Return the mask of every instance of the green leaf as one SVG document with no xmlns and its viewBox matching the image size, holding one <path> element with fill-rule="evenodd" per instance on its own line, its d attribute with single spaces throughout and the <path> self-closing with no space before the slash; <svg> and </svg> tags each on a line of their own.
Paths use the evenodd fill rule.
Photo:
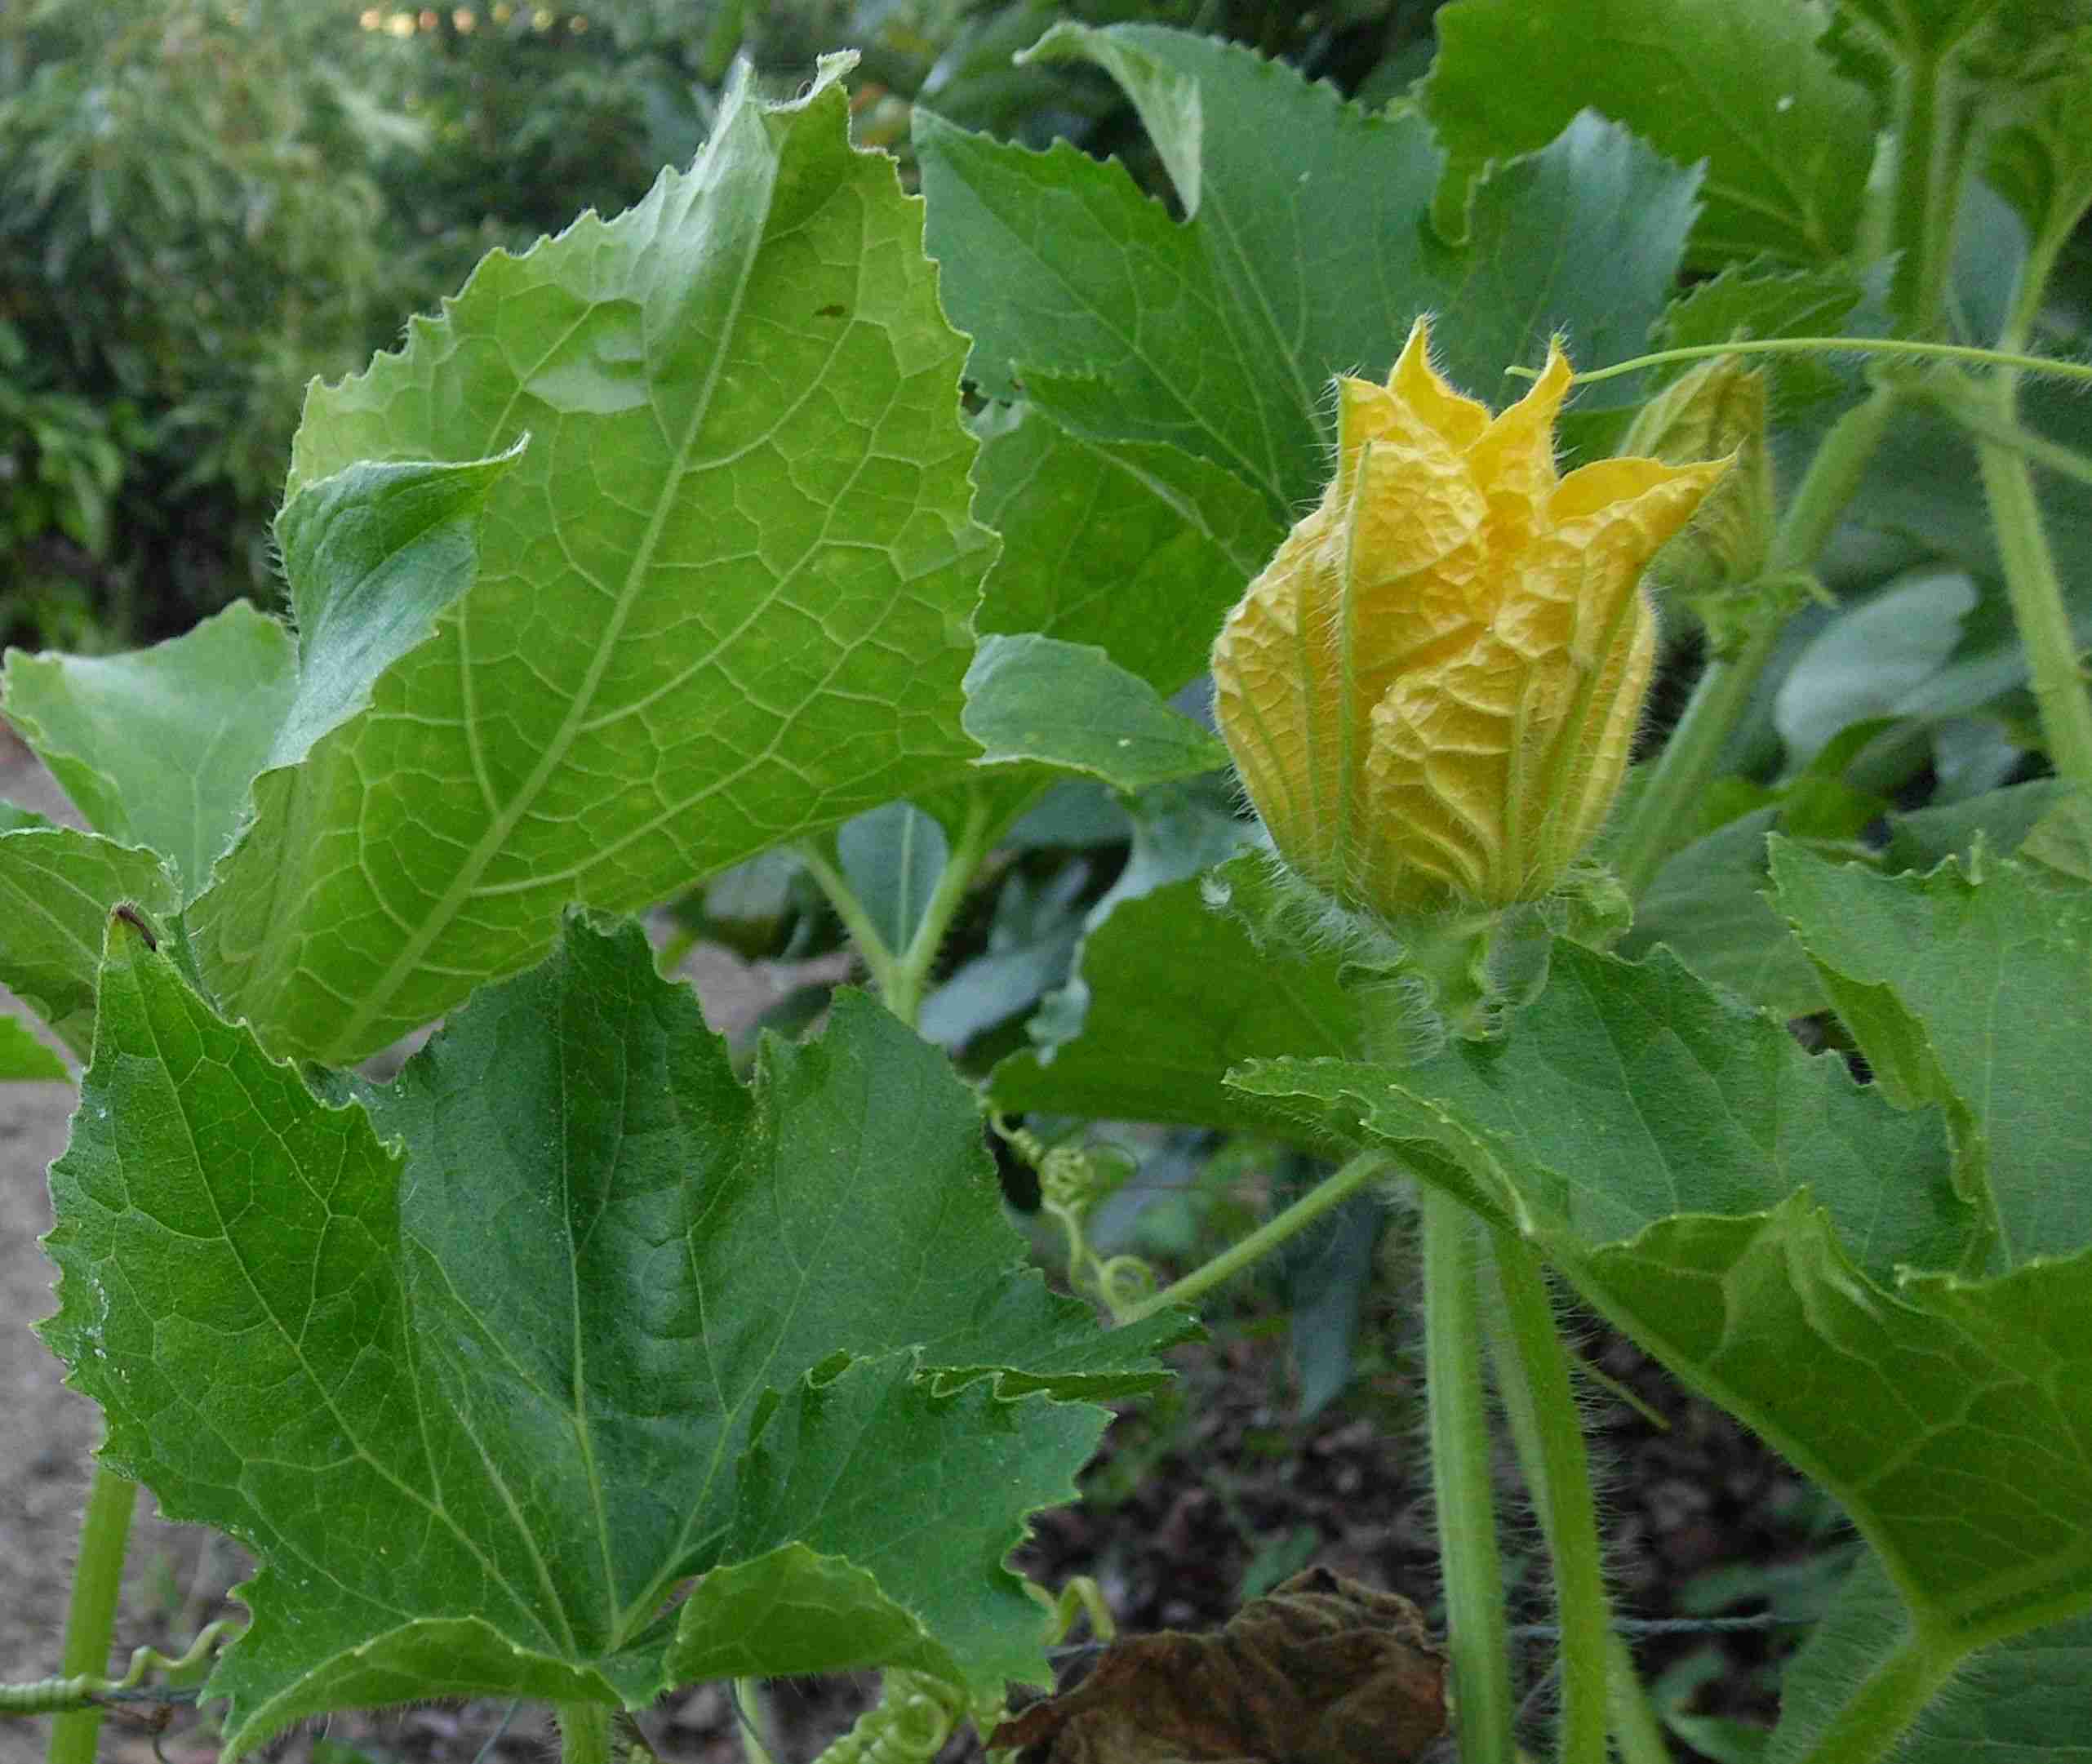
<svg viewBox="0 0 2092 1764">
<path fill-rule="evenodd" d="M 1212 464 L 1262 495 L 1271 520 L 1285 523 L 1320 491 L 1333 429 L 1328 387 L 1335 373 L 1386 374 L 1418 312 L 1438 314 L 1432 340 L 1444 371 L 1469 391 L 1501 398 L 1508 365 L 1538 366 L 1555 331 L 1568 331 L 1586 366 L 1639 352 L 1668 293 L 1692 212 L 1695 175 L 1668 165 L 1617 131 L 1586 118 L 1539 155 L 1505 169 L 1479 193 L 1470 247 L 1455 252 L 1428 236 L 1425 216 L 1442 157 L 1420 118 L 1365 113 L 1243 49 L 1156 27 L 1061 24 L 1042 40 L 1034 57 L 1095 60 L 1126 85 L 1175 182 L 1187 217 L 1181 224 L 1137 189 L 1124 171 L 1061 146 L 1040 155 L 969 135 L 918 109 L 914 131 L 947 306 L 976 340 L 969 371 L 993 397 L 1029 399 L 1074 432 L 1099 442 L 1166 443 Z M 1588 395 L 1599 406 L 1632 402 L 1637 389 L 1607 381 Z"/>
<path fill-rule="evenodd" d="M 1095 775 L 1127 793 L 1224 767 L 1230 762 L 1225 746 L 1204 727 L 1168 709 L 1145 682 L 1117 665 L 1101 648 L 1032 635 L 985 637 L 966 678 L 966 729 L 983 747 L 982 764 L 1037 762 Z"/>
<path fill-rule="evenodd" d="M 1973 1213 L 1951 1191 L 1948 1139 L 1936 1114 L 1903 1114 L 1850 1081 L 1837 1059 L 1810 1057 L 1776 1022 L 1708 989 L 1665 951 L 1637 966 L 1558 941 L 1548 986 L 1499 1044 L 1461 1044 L 1410 1069 L 1386 1069 L 1326 1060 L 1284 1060 L 1248 1064 L 1230 1086 L 1274 1100 L 1294 1095 L 1346 1137 L 1408 1138 L 1458 1156 L 1473 1185 L 1498 1211 L 1550 1236 L 1592 1245 L 1623 1241 L 1679 1213 L 1744 1214 L 1774 1206 L 1806 1181 L 1852 1238 L 1863 1267 L 1886 1280 L 1901 1264 L 1952 1267 L 1976 1226 Z"/>
<path fill-rule="evenodd" d="M 2069 1764 L 2092 1760 L 2092 1732 L 2086 1729 L 2083 1712 L 2092 1704 L 2092 1618 L 2081 1617 L 2035 1629 L 1980 1653 L 1967 1664 L 1894 1753 L 1899 1764 Z M 1846 1581 L 1833 1607 L 1781 1675 L 1781 1717 L 1766 1764 L 1795 1764 L 1806 1757 L 1858 1685 L 1904 1638 L 1908 1624 L 1895 1589 L 1877 1559 L 1864 1557 Z"/>
<path fill-rule="evenodd" d="M 216 1669 L 208 1694 L 229 1697 L 229 1756 L 295 1718 L 370 1698 L 490 1693 L 646 1702 L 673 1681 L 670 1657 L 720 1639 L 659 1615 L 680 1581 L 799 1541 L 868 1571 L 882 1597 L 919 1616 L 969 1683 L 1015 1666 L 1044 1681 L 1038 1615 L 1001 1563 L 1034 1506 L 1066 1496 L 1106 1417 L 1063 1403 L 1144 1389 L 1179 1320 L 1103 1335 L 1082 1306 L 1048 1294 L 1005 1223 L 973 1096 L 939 1055 L 860 994 L 844 994 L 819 1044 L 765 1043 L 753 1091 L 741 1087 L 686 989 L 659 980 L 636 927 L 601 937 L 575 923 L 546 964 L 477 998 L 385 1088 L 330 1078 L 327 1100 L 211 1011 L 119 923 L 112 930 L 96 1045 L 68 1152 L 53 1168 L 60 1307 L 45 1335 L 109 1418 L 108 1461 L 154 1489 L 167 1513 L 228 1530 L 260 1557 L 249 1631 Z"/>
<path fill-rule="evenodd" d="M 1705 162 L 1704 208 L 1692 232 L 1688 261 L 1703 269 L 1764 254 L 1806 265 L 1839 259 L 1852 249 L 1874 147 L 1871 102 L 1865 91 L 1841 78 L 1817 45 L 1825 16 L 1814 5 L 1736 5 L 1733 0 L 1460 0 L 1437 14 L 1438 52 L 1419 96 L 1453 161 L 1439 207 L 1441 229 L 1456 238 L 1471 180 L 1485 164 L 1541 146 L 1586 106 L 1623 125 L 1677 165 Z"/>
<path fill-rule="evenodd" d="M 1826 995 L 1810 962 L 1765 895 L 1769 885 L 1766 838 L 1779 823 L 1779 810 L 1770 806 L 1742 816 L 1685 846 L 1665 862 L 1636 904 L 1632 928 L 1618 948 L 1621 956 L 1637 960 L 1662 944 L 1700 976 L 1783 1018 L 1810 1015 L 1826 1007 Z"/>
<path fill-rule="evenodd" d="M 2056 1075 L 2092 1063 L 2092 889 L 2037 886 L 2028 870 L 2013 862 L 1946 863 L 1928 877 L 1885 878 L 1855 865 L 1834 865 L 1779 842 L 1771 859 L 1780 908 L 1817 966 L 1835 1006 L 1892 1096 L 1955 1102 L 1970 1111 L 1999 1234 L 1992 1265 L 2001 1272 L 2038 1257 L 2069 1255 L 2092 1242 L 2092 1115 L 2057 1087 Z"/>
<path fill-rule="evenodd" d="M 1425 1175 L 1516 1220 L 1594 1304 L 1683 1379 L 1752 1425 L 1840 1501 L 1884 1560 L 1909 1606 L 1936 1629 L 1993 1637 L 2092 1604 L 2092 1536 L 2082 1524 L 2092 1473 L 2092 1252 L 2028 1264 L 1995 1281 L 1974 1282 L 1952 1272 L 1981 1240 L 1978 1220 L 1953 1194 L 1951 1145 L 1939 1110 L 1900 1113 L 1878 1088 L 1856 1086 L 1837 1056 L 1806 1056 L 1779 1026 L 1710 993 L 1660 953 L 1640 967 L 1561 944 L 1548 989 L 1499 1043 L 1461 1045 L 1409 1069 L 1294 1060 L 1252 1064 L 1232 1081 L 1255 1096 L 1312 1109 L 1348 1142 L 1384 1145 Z"/>
<path fill-rule="evenodd" d="M 803 101 L 772 108 L 737 86 L 702 157 L 615 222 L 589 216 L 520 258 L 494 253 L 439 319 L 416 321 L 405 350 L 309 398 L 291 473 L 293 497 L 360 460 L 490 460 L 530 443 L 489 491 L 472 585 L 437 617 L 433 633 L 378 676 L 367 707 L 318 742 L 295 771 L 263 779 L 256 820 L 193 916 L 207 975 L 273 1046 L 333 1060 L 358 1057 L 543 954 L 567 903 L 616 908 L 647 904 L 767 848 L 953 779 L 974 753 L 958 723 L 971 615 L 993 541 L 967 515 L 974 444 L 957 417 L 962 342 L 938 311 L 935 269 L 920 252 L 920 204 L 901 193 L 890 161 L 848 147 L 846 98 L 831 62 Z M 364 579 L 319 547 L 301 595 L 335 607 Z M 384 619 L 415 584 L 402 581 L 355 624 Z"/>
<path fill-rule="evenodd" d="M 76 1053 L 85 1059 L 92 1044 L 98 971 L 105 925 L 114 905 L 129 900 L 158 924 L 179 904 L 178 887 L 157 851 L 126 846 L 97 834 L 47 824 L 0 833 L 0 983 L 4 983 Z"/>
<path fill-rule="evenodd" d="M 984 633 L 1032 633 L 1102 647 L 1117 665 L 1167 695 L 1202 672 L 1222 619 L 1283 538 L 1283 530 L 1255 492 L 1223 470 L 1168 446 L 1099 443 L 1075 436 L 1036 407 L 1018 405 L 984 419 L 984 442 L 976 472 L 975 517 L 1002 532 L 1005 546 L 987 580 L 979 629 Z"/>
<path fill-rule="evenodd" d="M 1249 1059 L 1296 1052 L 1351 1057 L 1359 1047 L 1360 1005 L 1339 985 L 1335 956 L 1305 957 L 1253 935 L 1246 913 L 1260 913 L 1269 890 L 1259 859 L 1250 856 L 1206 876 L 1171 883 L 1120 904 L 1085 940 L 1080 964 L 1086 1011 L 1073 1038 L 1002 1060 L 991 1074 L 989 1089 L 998 1106 L 1112 1119 L 1176 1122 L 1281 1132 L 1312 1145 L 1326 1145 L 1330 1135 L 1286 1106 L 1268 1104 L 1223 1083 L 1228 1069 Z"/>
<path fill-rule="evenodd" d="M 291 638 L 278 621 L 238 601 L 181 636 L 141 651 L 105 657 L 9 652 L 0 690 L 8 714 L 94 829 L 120 844 L 149 846 L 167 859 L 184 899 L 200 893 L 213 863 L 230 843 L 247 809 L 252 780 L 265 760 L 290 702 L 295 676 Z"/>
<path fill-rule="evenodd" d="M 0 1081 L 69 1082 L 71 1075 L 63 1061 L 12 1015 L 0 1015 Z"/>
<path fill-rule="evenodd" d="M 1775 723 L 1788 747 L 1791 766 L 1803 766 L 1843 729 L 1863 720 L 1908 714 L 1927 706 L 1926 695 L 1961 640 L 1964 621 L 1978 604 L 1974 585 L 1957 571 L 1922 574 L 1843 612 L 1808 644 L 1780 685 L 1775 702 Z"/>
</svg>

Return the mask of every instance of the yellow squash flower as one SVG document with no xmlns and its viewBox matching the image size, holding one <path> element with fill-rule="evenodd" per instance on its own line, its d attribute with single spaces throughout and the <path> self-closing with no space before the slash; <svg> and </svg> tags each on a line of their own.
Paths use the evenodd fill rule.
<svg viewBox="0 0 2092 1764">
<path fill-rule="evenodd" d="M 1340 378 L 1338 470 L 1318 506 L 1298 523 L 1225 623 L 1212 657 L 1219 726 L 1281 855 L 1297 873 L 1344 905 L 1389 920 L 1452 908 L 1490 909 L 1546 895 L 1601 828 L 1625 770 L 1654 657 L 1655 620 L 1637 583 L 1651 556 L 1686 523 L 1727 461 L 1673 465 L 1645 458 L 1606 459 L 1557 477 L 1552 430 L 1572 375 L 1558 344 L 1525 398 L 1498 415 L 1451 389 L 1429 365 L 1428 322 L 1419 318 L 1386 384 Z"/>
</svg>

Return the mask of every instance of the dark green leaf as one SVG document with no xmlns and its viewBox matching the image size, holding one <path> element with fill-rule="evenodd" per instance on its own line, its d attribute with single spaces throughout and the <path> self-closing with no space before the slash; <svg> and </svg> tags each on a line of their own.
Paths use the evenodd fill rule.
<svg viewBox="0 0 2092 1764">
<path fill-rule="evenodd" d="M 1539 147 L 1586 107 L 1623 124 L 1677 165 L 1707 164 L 1703 211 L 1693 229 L 1690 260 L 1707 268 L 1766 254 L 1806 265 L 1839 259 L 1852 248 L 1874 146 L 1871 100 L 1841 76 L 1816 45 L 1823 16 L 1810 6 L 1737 4 L 1732 0 L 1460 0 L 1437 14 L 1439 51 L 1419 95 L 1453 161 L 1440 224 L 1458 237 L 1471 179 L 1486 164 Z"/>
</svg>

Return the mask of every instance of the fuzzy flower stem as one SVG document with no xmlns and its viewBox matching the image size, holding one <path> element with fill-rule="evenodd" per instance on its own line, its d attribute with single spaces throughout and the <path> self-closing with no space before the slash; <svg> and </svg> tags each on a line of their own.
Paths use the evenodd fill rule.
<svg viewBox="0 0 2092 1764">
<path fill-rule="evenodd" d="M 1428 1418 L 1461 1764 L 1511 1764 L 1514 1707 L 1508 1677 L 1508 1637 L 1494 1500 L 1494 1478 L 1478 1322 L 1477 1260 L 1481 1223 L 1462 1202 L 1433 1183 L 1421 1184 Z"/>
<path fill-rule="evenodd" d="M 1563 1706 L 1556 1749 L 1558 1764 L 1606 1764 L 1611 1633 L 1596 1507 L 1583 1431 L 1564 1348 L 1538 1255 L 1522 1238 L 1499 1227 L 1488 1234 L 1493 1275 L 1482 1307 L 1499 1390 L 1526 1482 L 1536 1509 L 1552 1563 L 1562 1637 Z"/>
</svg>

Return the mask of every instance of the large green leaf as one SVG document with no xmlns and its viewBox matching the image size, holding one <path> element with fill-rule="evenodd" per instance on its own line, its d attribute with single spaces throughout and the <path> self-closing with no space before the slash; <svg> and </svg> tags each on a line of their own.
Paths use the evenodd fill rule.
<svg viewBox="0 0 2092 1764">
<path fill-rule="evenodd" d="M 1470 179 L 1486 163 L 1540 147 L 1586 106 L 1624 125 L 1679 165 L 1705 162 L 1704 209 L 1693 230 L 1690 260 L 1707 268 L 1765 254 L 1807 265 L 1838 259 L 1852 248 L 1873 150 L 1872 103 L 1866 91 L 1841 78 L 1817 44 L 1826 15 L 1814 4 L 1738 4 L 1735 0 L 1459 0 L 1436 16 L 1439 49 L 1419 96 L 1454 161 L 1443 215 L 1456 233 Z"/>
<path fill-rule="evenodd" d="M 358 1056 L 544 953 L 564 905 L 636 906 L 768 847 L 952 778 L 974 750 L 957 725 L 971 615 L 992 544 L 967 515 L 974 444 L 957 418 L 962 342 L 938 311 L 935 269 L 920 251 L 921 205 L 901 193 L 890 161 L 848 147 L 846 99 L 831 63 L 802 102 L 772 108 L 737 87 L 703 156 L 615 222 L 589 216 L 520 258 L 495 253 L 437 320 L 416 322 L 405 350 L 310 398 L 294 453 L 291 504 L 358 460 L 486 460 L 529 444 L 489 491 L 472 585 L 437 617 L 433 635 L 377 676 L 367 705 L 257 784 L 257 816 L 193 915 L 207 973 L 273 1045 L 331 1060 Z M 412 582 L 349 610 L 362 582 L 318 542 L 299 598 L 364 627 L 391 619 Z M 358 518 L 347 502 L 326 512 L 330 532 Z"/>
<path fill-rule="evenodd" d="M 855 1566 L 908 1620 L 886 1625 L 900 1661 L 942 1665 L 967 1682 L 1046 1674 L 1036 1608 L 1001 1564 L 1033 1508 L 1065 1496 L 1105 1417 L 1055 1399 L 1125 1394 L 1154 1381 L 1152 1352 L 1181 1326 L 1099 1333 L 1087 1313 L 1019 1269 L 970 1096 L 940 1057 L 859 994 L 846 994 L 822 1042 L 765 1045 L 753 1091 L 741 1087 L 686 990 L 660 980 L 637 928 L 602 937 L 576 924 L 544 966 L 482 993 L 385 1088 L 330 1079 L 327 1100 L 195 997 L 168 962 L 118 923 L 103 971 L 102 1015 L 70 1145 L 53 1171 L 60 1309 L 44 1333 L 109 1418 L 108 1461 L 153 1488 L 169 1515 L 220 1526 L 260 1557 L 250 1628 L 213 1676 L 234 1755 L 295 1717 L 374 1698 L 494 1692 L 645 1703 L 726 1637 L 660 1615 L 681 1580 L 738 1561 L 774 1586 L 793 1544 Z M 800 1646 L 750 1671 L 801 1670 Z M 863 1645 L 835 1664 L 879 1664 Z"/>
<path fill-rule="evenodd" d="M 1640 352 L 1668 291 L 1693 211 L 1696 175 L 1667 164 L 1619 131 L 1586 118 L 1542 153 L 1503 170 L 1478 192 L 1470 244 L 1454 251 L 1429 236 L 1426 215 L 1443 158 L 1421 118 L 1369 114 L 1246 50 L 1156 27 L 1060 24 L 1033 55 L 1096 60 L 1125 86 L 1170 172 L 1186 216 L 1181 224 L 1139 191 L 1124 171 L 1061 146 L 1039 154 L 969 135 L 919 110 L 915 124 L 933 252 L 944 263 L 944 294 L 955 318 L 975 337 L 970 371 L 995 397 L 1027 399 L 1097 442 L 1169 443 L 1220 469 L 1261 495 L 1273 521 L 1288 521 L 1321 489 L 1333 418 L 1327 387 L 1336 372 L 1386 373 L 1419 311 L 1438 314 L 1433 340 L 1446 371 L 1471 393 L 1502 401 L 1507 366 L 1539 364 L 1552 333 L 1565 330 L 1586 366 Z M 1629 402 L 1636 389 L 1610 381 L 1591 390 L 1597 404 Z"/>
<path fill-rule="evenodd" d="M 1252 1064 L 1233 1082 L 1271 1104 L 1316 1110 L 1339 1137 L 1388 1147 L 1420 1171 L 1517 1220 L 1601 1309 L 1687 1380 L 1747 1420 L 1840 1500 L 1880 1554 L 1907 1603 L 1936 1628 L 1993 1637 L 2092 1605 L 2092 1542 L 2081 1517 L 2092 1497 L 2092 1251 L 2028 1264 L 1991 1282 L 1958 1274 L 1984 1240 L 1981 1213 L 1956 1195 L 1954 1156 L 1941 1110 L 1899 1111 L 1879 1086 L 1858 1086 L 1836 1055 L 1806 1056 L 1776 1024 L 1711 993 L 1661 952 L 1639 966 L 1561 944 L 1548 989 L 1500 1043 L 1461 1044 L 1408 1069 L 1301 1060 Z"/>
<path fill-rule="evenodd" d="M 291 638 L 281 624 L 241 601 L 175 638 L 145 651 L 108 657 L 8 653 L 0 695 L 9 715 L 95 830 L 122 844 L 149 846 L 166 857 L 186 899 L 200 892 L 213 863 L 230 842 L 247 809 L 252 778 L 265 761 L 290 703 L 296 673 Z"/>
<path fill-rule="evenodd" d="M 2048 887 L 2014 862 L 1946 863 L 1928 877 L 1885 878 L 1859 866 L 1831 864 L 1782 841 L 1774 843 L 1771 870 L 1780 906 L 1818 969 L 1834 1005 L 1892 1095 L 1957 1102 L 1969 1111 L 1998 1232 L 1992 1264 L 2001 1271 L 2037 1257 L 2072 1255 L 2092 1242 L 2092 1111 L 2056 1078 L 2092 1060 L 2092 889 Z"/>
</svg>

